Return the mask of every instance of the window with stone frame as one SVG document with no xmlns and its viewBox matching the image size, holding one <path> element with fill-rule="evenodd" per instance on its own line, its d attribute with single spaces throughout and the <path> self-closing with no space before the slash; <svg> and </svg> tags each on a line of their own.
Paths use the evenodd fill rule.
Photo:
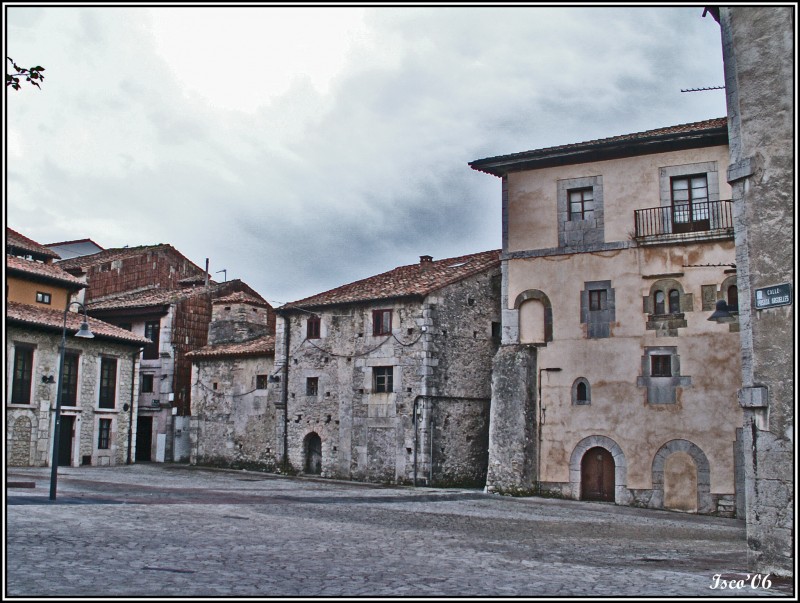
<svg viewBox="0 0 800 603">
<path fill-rule="evenodd" d="M 645 348 L 641 361 L 642 374 L 637 379 L 637 386 L 647 389 L 647 403 L 652 404 L 674 404 L 677 399 L 677 387 L 687 387 L 691 385 L 691 378 L 681 374 L 681 368 L 680 359 L 675 346 L 654 346 Z"/>
<path fill-rule="evenodd" d="M 665 336 L 676 337 L 679 333 L 678 329 L 686 327 L 685 312 L 693 310 L 693 298 L 691 294 L 686 294 L 680 282 L 674 278 L 660 278 L 651 285 L 649 294 L 643 300 L 643 311 L 647 316 L 646 329 L 656 331 L 656 336 Z"/>
<path fill-rule="evenodd" d="M 591 390 L 590 385 L 587 379 L 581 377 L 576 379 L 572 387 L 572 405 L 591 405 Z"/>
<path fill-rule="evenodd" d="M 589 176 L 566 179 L 557 181 L 557 201 L 558 241 L 559 247 L 567 247 L 581 249 L 590 249 L 598 247 L 605 243 L 604 229 L 604 205 L 602 176 Z"/>
<path fill-rule="evenodd" d="M 61 393 L 63 406 L 69 406 L 73 407 L 78 405 L 78 378 L 79 354 L 75 352 L 66 352 L 64 356 L 64 365 L 61 379 L 62 389 Z"/>
<path fill-rule="evenodd" d="M 611 325 L 615 320 L 615 292 L 611 285 L 611 280 L 605 281 L 590 281 L 584 283 L 584 289 L 581 293 L 581 323 L 587 325 L 586 332 L 586 337 L 590 339 L 607 338 L 611 336 Z"/>
<path fill-rule="evenodd" d="M 306 382 L 306 396 L 317 396 L 319 389 L 319 377 L 307 377 Z"/>
<path fill-rule="evenodd" d="M 98 426 L 98 449 L 105 450 L 110 448 L 112 420 L 110 419 L 106 419 L 100 418 Z"/>
<path fill-rule="evenodd" d="M 373 367 L 373 393 L 389 393 L 393 392 L 393 367 L 389 366 L 390 367 Z"/>
<path fill-rule="evenodd" d="M 268 375 L 264 374 L 256 375 L 256 390 L 263 390 L 267 389 L 268 385 Z"/>
<path fill-rule="evenodd" d="M 141 393 L 154 393 L 154 374 L 141 374 Z"/>
<path fill-rule="evenodd" d="M 726 222 L 725 213 L 721 210 L 718 166 L 716 161 L 705 162 L 665 167 L 659 168 L 659 189 L 660 205 L 668 214 L 669 218 L 666 225 L 667 233 L 677 233 L 700 232 L 719 228 Z"/>
<path fill-rule="evenodd" d="M 98 406 L 102 409 L 112 409 L 116 407 L 116 391 L 117 369 L 117 358 L 101 357 L 100 380 Z"/>
<path fill-rule="evenodd" d="M 11 404 L 24 404 L 26 405 L 31 403 L 31 393 L 34 347 L 17 344 L 15 348 Z"/>
</svg>

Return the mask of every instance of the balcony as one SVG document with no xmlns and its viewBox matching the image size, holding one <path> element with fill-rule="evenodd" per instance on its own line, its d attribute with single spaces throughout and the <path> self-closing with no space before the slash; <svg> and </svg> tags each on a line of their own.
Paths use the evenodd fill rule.
<svg viewBox="0 0 800 603">
<path fill-rule="evenodd" d="M 688 204 L 679 206 L 664 206 L 634 211 L 635 223 L 635 239 L 641 244 L 661 244 L 675 242 L 700 241 L 732 238 L 734 234 L 733 227 L 733 206 L 730 200 Z"/>
</svg>

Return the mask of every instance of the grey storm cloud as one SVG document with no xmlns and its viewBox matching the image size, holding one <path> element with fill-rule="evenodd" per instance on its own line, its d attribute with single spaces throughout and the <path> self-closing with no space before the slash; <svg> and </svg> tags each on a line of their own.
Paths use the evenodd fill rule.
<svg viewBox="0 0 800 603">
<path fill-rule="evenodd" d="M 354 41 L 344 64 L 323 92 L 301 73 L 281 95 L 265 98 L 254 112 L 222 108 L 183 86 L 169 63 L 157 51 L 149 25 L 160 9 L 114 8 L 10 8 L 7 54 L 46 65 L 45 87 L 8 96 L 7 224 L 42 243 L 88 237 L 107 247 L 169 242 L 200 266 L 209 257 L 212 272 L 226 269 L 228 278 L 241 278 L 268 299 L 284 303 L 409 263 L 426 253 L 438 258 L 500 248 L 500 180 L 469 169 L 469 160 L 644 130 L 725 115 L 723 93 L 681 94 L 679 88 L 720 84 L 722 73 L 718 26 L 697 8 L 515 7 L 368 8 L 363 22 L 384 57 L 374 57 L 370 45 Z M 226 79 L 225 73 L 212 74 L 210 86 L 228 86 L 247 96 L 283 57 L 269 54 L 255 57 L 248 81 Z"/>
</svg>

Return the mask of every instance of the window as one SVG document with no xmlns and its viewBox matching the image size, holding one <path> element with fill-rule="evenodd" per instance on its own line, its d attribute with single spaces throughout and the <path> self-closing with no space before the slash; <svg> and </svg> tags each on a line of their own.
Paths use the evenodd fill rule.
<svg viewBox="0 0 800 603">
<path fill-rule="evenodd" d="M 659 354 L 654 354 L 650 355 L 651 365 L 650 377 L 672 377 L 672 372 L 671 361 L 672 357 L 671 355 Z"/>
<path fill-rule="evenodd" d="M 663 291 L 659 290 L 655 292 L 654 301 L 654 313 L 660 315 L 665 314 L 665 295 Z"/>
<path fill-rule="evenodd" d="M 268 375 L 262 374 L 260 375 L 256 375 L 256 390 L 262 390 L 267 389 L 268 381 Z"/>
<path fill-rule="evenodd" d="M 709 188 L 706 174 L 696 174 L 687 176 L 675 177 L 671 178 L 671 188 L 673 232 L 690 232 L 694 230 L 709 230 Z"/>
<path fill-rule="evenodd" d="M 61 393 L 62 399 L 62 405 L 67 406 L 77 406 L 78 365 L 80 356 L 76 353 L 65 352 L 63 372 L 61 381 L 62 383 L 62 389 Z"/>
<path fill-rule="evenodd" d="M 320 329 L 321 321 L 319 317 L 311 317 L 307 319 L 307 330 L 306 339 L 316 339 L 320 338 Z"/>
<path fill-rule="evenodd" d="M 132 323 L 127 322 L 123 322 L 118 324 L 119 327 L 126 330 L 131 331 L 132 331 Z"/>
<path fill-rule="evenodd" d="M 33 353 L 33 347 L 19 345 L 15 347 L 15 353 L 13 379 L 11 404 L 31 404 L 31 387 L 32 375 Z"/>
<path fill-rule="evenodd" d="M 585 404 L 587 400 L 587 387 L 585 383 L 579 383 L 577 386 L 576 399 L 579 404 Z"/>
<path fill-rule="evenodd" d="M 584 220 L 592 219 L 594 208 L 594 203 L 593 188 L 588 188 L 578 189 L 568 191 L 569 211 L 569 221 Z"/>
<path fill-rule="evenodd" d="M 141 393 L 153 393 L 154 389 L 154 376 L 151 374 L 141 374 Z"/>
<path fill-rule="evenodd" d="M 604 288 L 600 290 L 589 290 L 589 307 L 590 311 L 596 311 L 605 310 L 607 307 L 607 292 Z"/>
<path fill-rule="evenodd" d="M 51 294 L 46 292 L 36 292 L 36 302 L 50 305 L 51 301 Z"/>
<path fill-rule="evenodd" d="M 390 335 L 392 328 L 392 310 L 375 310 L 373 313 L 373 335 Z"/>
<path fill-rule="evenodd" d="M 735 285 L 730 285 L 727 290 L 727 304 L 729 312 L 738 312 L 739 308 L 738 291 L 738 287 Z"/>
<path fill-rule="evenodd" d="M 573 405 L 591 405 L 591 389 L 588 381 L 585 378 L 581 377 L 576 379 L 572 387 L 572 401 Z"/>
<path fill-rule="evenodd" d="M 98 449 L 109 449 L 110 447 L 111 426 L 112 420 L 110 419 L 99 419 L 98 442 Z"/>
<path fill-rule="evenodd" d="M 306 396 L 318 396 L 318 377 L 308 377 L 306 380 Z"/>
<path fill-rule="evenodd" d="M 159 359 L 159 344 L 160 322 L 159 320 L 156 321 L 149 321 L 145 323 L 145 329 L 144 336 L 152 341 L 151 343 L 146 345 L 143 354 L 143 359 Z"/>
<path fill-rule="evenodd" d="M 389 393 L 393 392 L 393 367 L 373 367 L 373 392 L 378 393 Z"/>
<path fill-rule="evenodd" d="M 672 289 L 669 292 L 668 300 L 669 298 L 669 314 L 676 314 L 680 313 L 680 292 L 676 289 Z"/>
<path fill-rule="evenodd" d="M 100 381 L 99 404 L 99 408 L 113 409 L 116 405 L 116 382 L 117 360 L 113 358 L 105 358 L 101 358 Z"/>
</svg>

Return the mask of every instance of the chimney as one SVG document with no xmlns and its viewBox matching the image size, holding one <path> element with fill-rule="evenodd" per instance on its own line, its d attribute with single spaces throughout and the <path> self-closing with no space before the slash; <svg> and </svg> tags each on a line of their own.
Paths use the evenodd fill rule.
<svg viewBox="0 0 800 603">
<path fill-rule="evenodd" d="M 429 268 L 432 263 L 433 259 L 432 256 L 428 255 L 424 255 L 420 256 L 420 266 L 421 270 L 425 270 Z"/>
</svg>

